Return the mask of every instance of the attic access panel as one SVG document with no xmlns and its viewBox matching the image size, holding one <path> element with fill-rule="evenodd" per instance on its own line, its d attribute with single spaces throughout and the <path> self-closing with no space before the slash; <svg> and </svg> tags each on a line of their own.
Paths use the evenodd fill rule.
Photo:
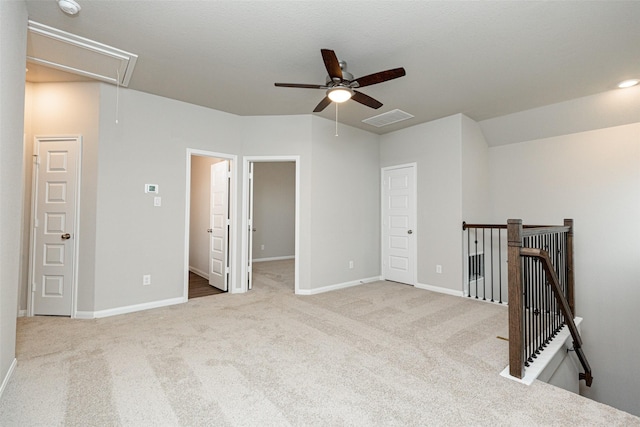
<svg viewBox="0 0 640 427">
<path fill-rule="evenodd" d="M 110 83 L 127 87 L 133 72 L 138 56 L 131 53 L 29 20 L 28 25 L 27 54 L 27 61 Z"/>
</svg>

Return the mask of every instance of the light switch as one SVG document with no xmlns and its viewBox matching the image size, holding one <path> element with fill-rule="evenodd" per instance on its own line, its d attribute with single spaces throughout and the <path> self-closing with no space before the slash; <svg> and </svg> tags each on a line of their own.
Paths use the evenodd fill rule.
<svg viewBox="0 0 640 427">
<path fill-rule="evenodd" d="M 154 206 L 156 207 L 160 207 L 161 205 L 161 198 L 160 196 L 156 196 L 155 198 L 154 196 Z"/>
</svg>

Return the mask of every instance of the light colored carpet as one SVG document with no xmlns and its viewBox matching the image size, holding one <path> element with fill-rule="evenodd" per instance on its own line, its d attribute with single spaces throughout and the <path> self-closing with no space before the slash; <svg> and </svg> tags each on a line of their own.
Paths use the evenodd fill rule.
<svg viewBox="0 0 640 427">
<path fill-rule="evenodd" d="M 599 425 L 640 426 L 639 418 L 538 381 L 529 387 L 498 376 L 507 361 L 507 343 L 495 337 L 507 335 L 507 313 L 504 307 L 443 295 L 389 282 L 379 282 L 313 296 L 294 296 L 291 261 L 255 264 L 255 289 L 246 295 L 223 294 L 191 300 L 186 304 L 97 320 L 77 320 L 39 317 L 18 319 L 18 365 L 0 403 L 0 426 L 290 426 L 542 425 Z"/>
</svg>

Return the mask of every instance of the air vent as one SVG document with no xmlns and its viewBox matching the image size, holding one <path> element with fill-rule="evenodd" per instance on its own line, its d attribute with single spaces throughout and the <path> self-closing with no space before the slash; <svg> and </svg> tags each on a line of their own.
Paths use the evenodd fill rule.
<svg viewBox="0 0 640 427">
<path fill-rule="evenodd" d="M 126 87 L 129 83 L 137 59 L 137 55 L 35 22 L 30 20 L 28 26 L 27 60 L 45 66 Z"/>
<path fill-rule="evenodd" d="M 394 109 L 394 110 L 362 120 L 362 122 L 376 127 L 381 127 L 402 121 L 408 119 L 415 117 L 410 114 L 398 109 Z"/>
</svg>

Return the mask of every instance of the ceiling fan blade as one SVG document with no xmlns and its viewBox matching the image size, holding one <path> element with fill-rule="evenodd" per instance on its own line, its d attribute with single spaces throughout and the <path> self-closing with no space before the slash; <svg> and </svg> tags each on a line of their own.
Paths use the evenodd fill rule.
<svg viewBox="0 0 640 427">
<path fill-rule="evenodd" d="M 401 77 L 406 75 L 404 68 L 400 68 L 392 69 L 376 73 L 361 77 L 353 81 L 358 83 L 358 87 L 363 87 L 384 82 L 390 80 Z"/>
<path fill-rule="evenodd" d="M 322 56 L 325 64 L 326 69 L 329 75 L 332 79 L 337 78 L 341 80 L 343 79 L 343 75 L 340 66 L 339 62 L 335 53 L 333 50 L 325 49 L 321 49 Z"/>
<path fill-rule="evenodd" d="M 314 112 L 320 112 L 324 110 L 332 101 L 327 97 L 329 96 L 325 96 L 315 108 L 313 111 Z"/>
<path fill-rule="evenodd" d="M 351 99 L 362 104 L 372 108 L 377 109 L 384 105 L 375 99 L 363 93 L 354 90 L 354 94 Z"/>
<path fill-rule="evenodd" d="M 327 89 L 328 87 L 323 85 L 309 84 L 286 83 L 275 83 L 276 88 L 277 87 L 282 87 L 299 88 L 320 89 Z"/>
</svg>

